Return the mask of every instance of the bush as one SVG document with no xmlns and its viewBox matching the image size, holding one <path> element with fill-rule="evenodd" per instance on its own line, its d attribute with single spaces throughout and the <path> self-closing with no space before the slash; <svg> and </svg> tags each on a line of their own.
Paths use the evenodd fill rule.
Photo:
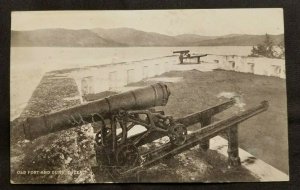
<svg viewBox="0 0 300 190">
<path fill-rule="evenodd" d="M 271 35 L 266 34 L 263 43 L 257 45 L 252 47 L 251 54 L 248 56 L 255 57 L 259 57 L 261 56 L 271 58 L 284 58 L 285 56 L 284 43 L 283 41 L 281 42 L 276 46 L 270 36 Z"/>
</svg>

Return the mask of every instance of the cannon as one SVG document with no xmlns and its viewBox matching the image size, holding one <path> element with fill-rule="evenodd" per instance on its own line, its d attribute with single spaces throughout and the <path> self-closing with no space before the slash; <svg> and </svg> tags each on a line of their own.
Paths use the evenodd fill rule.
<svg viewBox="0 0 300 190">
<path fill-rule="evenodd" d="M 184 56 L 190 55 L 189 54 L 190 51 L 188 50 L 181 50 L 179 51 L 173 51 L 173 54 L 175 54 L 179 53 L 180 54 L 179 57 L 180 64 L 184 64 L 183 63 Z"/>
<path fill-rule="evenodd" d="M 91 123 L 96 124 L 99 128 L 95 136 L 95 146 L 98 168 L 104 168 L 112 176 L 123 177 L 138 172 L 154 165 L 166 158 L 169 158 L 198 145 L 205 151 L 209 149 L 209 139 L 225 131 L 228 133 L 228 164 L 231 166 L 240 166 L 238 150 L 238 124 L 268 109 L 268 101 L 262 101 L 259 105 L 225 119 L 213 123 L 213 116 L 233 106 L 236 102 L 234 98 L 212 107 L 183 117 L 177 118 L 165 114 L 163 110 L 158 110 L 157 107 L 166 106 L 171 93 L 166 84 L 158 83 L 146 87 L 110 96 L 106 98 L 89 102 L 88 103 L 38 117 L 28 118 L 24 124 L 24 132 L 26 138 L 32 140 L 40 136 L 66 129 Z M 157 148 L 144 150 L 142 146 L 150 143 L 162 137 L 167 137 L 169 141 Z M 137 126 L 141 126 L 146 130 L 129 135 L 130 131 Z M 200 124 L 198 129 L 189 134 L 187 128 L 196 124 Z"/>
<path fill-rule="evenodd" d="M 190 55 L 189 51 L 190 52 L 189 50 L 181 50 L 179 51 L 173 51 L 173 54 L 175 54 L 179 53 L 179 60 L 180 64 L 184 64 L 183 60 L 186 59 L 197 59 L 197 64 L 200 64 L 200 58 L 203 57 L 207 56 L 209 54 L 200 54 L 194 55 L 196 54 Z"/>
<path fill-rule="evenodd" d="M 167 103 L 170 93 L 166 85 L 161 83 L 157 83 L 148 87 L 135 90 L 119 94 L 102 99 L 91 102 L 64 110 L 58 111 L 53 113 L 47 114 L 37 117 L 27 118 L 23 125 L 25 137 L 27 139 L 32 140 L 40 136 L 66 129 L 86 124 L 101 121 L 105 121 L 103 120 L 109 118 L 115 113 L 121 110 L 138 110 L 158 106 L 163 106 Z"/>
</svg>

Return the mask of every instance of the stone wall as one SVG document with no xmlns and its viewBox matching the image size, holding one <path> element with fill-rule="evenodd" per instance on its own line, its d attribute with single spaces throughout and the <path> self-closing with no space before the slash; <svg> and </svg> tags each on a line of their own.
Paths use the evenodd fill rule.
<svg viewBox="0 0 300 190">
<path fill-rule="evenodd" d="M 210 54 L 205 57 L 201 57 L 201 64 L 191 64 L 179 65 L 178 56 L 170 56 L 138 61 L 128 62 L 106 65 L 102 65 L 84 68 L 72 71 L 69 75 L 75 79 L 77 85 L 81 95 L 92 94 L 107 91 L 114 91 L 131 83 L 133 83 L 168 72 L 172 70 L 189 70 L 196 69 L 204 72 L 216 69 L 228 70 L 240 72 L 251 73 L 258 75 L 274 76 L 276 77 L 285 78 L 285 60 L 281 59 L 259 58 L 231 55 L 216 55 Z"/>
<path fill-rule="evenodd" d="M 285 68 L 285 60 L 281 59 L 275 59 L 260 57 L 248 57 L 244 56 L 226 55 L 208 55 L 207 57 L 203 57 L 200 61 L 211 63 L 218 63 L 218 69 L 229 70 L 240 72 L 251 73 L 258 75 L 273 76 L 282 78 L 286 79 Z"/>
<path fill-rule="evenodd" d="M 113 91 L 119 88 L 127 85 L 133 83 L 167 72 L 172 70 L 177 63 L 177 56 L 171 56 L 169 57 L 165 57 L 132 62 L 98 66 L 85 68 L 76 70 L 69 73 L 70 76 L 75 79 L 77 85 L 82 97 L 83 95 L 97 93 L 105 91 Z"/>
</svg>

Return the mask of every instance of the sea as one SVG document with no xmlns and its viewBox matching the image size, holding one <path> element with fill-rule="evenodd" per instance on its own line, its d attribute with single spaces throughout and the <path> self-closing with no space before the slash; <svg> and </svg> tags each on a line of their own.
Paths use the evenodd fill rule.
<svg viewBox="0 0 300 190">
<path fill-rule="evenodd" d="M 206 54 L 231 55 L 237 55 L 246 56 L 250 54 L 252 46 L 202 46 L 200 47 L 121 47 L 103 48 L 60 47 L 12 47 L 11 50 L 10 77 L 10 110 L 11 115 L 10 119 L 12 120 L 18 117 L 27 104 L 34 90 L 37 86 L 45 73 L 50 71 L 69 68 L 78 68 L 88 66 L 126 62 L 135 61 L 160 57 L 169 56 L 173 54 L 172 52 L 176 50 L 190 50 L 191 53 Z"/>
</svg>

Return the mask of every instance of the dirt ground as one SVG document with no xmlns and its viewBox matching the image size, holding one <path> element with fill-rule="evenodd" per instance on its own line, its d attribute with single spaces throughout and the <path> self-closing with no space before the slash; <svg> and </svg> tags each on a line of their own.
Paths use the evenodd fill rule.
<svg viewBox="0 0 300 190">
<path fill-rule="evenodd" d="M 162 77 L 183 77 L 183 80 L 177 83 L 168 83 L 171 93 L 168 103 L 164 109 L 167 113 L 176 117 L 180 117 L 197 111 L 202 110 L 226 100 L 224 97 L 217 97 L 221 93 L 225 94 L 231 93 L 240 96 L 241 102 L 245 104 L 241 109 L 246 109 L 259 104 L 263 100 L 268 100 L 270 105 L 268 110 L 242 123 L 239 129 L 239 141 L 240 147 L 244 149 L 258 158 L 268 163 L 278 169 L 288 174 L 289 169 L 288 164 L 288 141 L 287 118 L 286 82 L 286 80 L 278 78 L 228 71 L 216 70 L 212 72 L 202 72 L 195 70 L 191 71 L 176 71 L 163 74 Z M 232 115 L 235 111 L 239 111 L 236 107 L 217 115 L 215 119 L 220 119 Z M 139 86 L 154 83 L 150 81 L 133 84 Z"/>
</svg>

